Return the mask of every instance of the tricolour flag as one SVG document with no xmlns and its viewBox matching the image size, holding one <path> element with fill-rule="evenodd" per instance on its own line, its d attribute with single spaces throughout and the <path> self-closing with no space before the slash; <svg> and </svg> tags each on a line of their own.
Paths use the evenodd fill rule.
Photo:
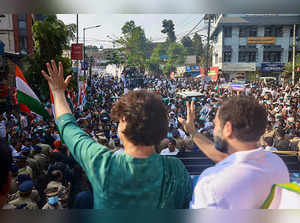
<svg viewBox="0 0 300 223">
<path fill-rule="evenodd" d="M 54 103 L 53 95 L 51 89 L 49 88 L 50 93 L 51 107 L 52 113 L 56 124 L 56 117 Z"/>
<path fill-rule="evenodd" d="M 39 99 L 30 87 L 25 78 L 20 68 L 16 65 L 16 79 L 17 99 L 17 104 L 19 105 L 20 109 L 21 112 L 25 112 L 29 113 L 31 112 L 35 113 L 40 116 L 41 116 L 46 119 L 49 119 L 49 115 L 47 111 L 41 103 Z"/>
</svg>

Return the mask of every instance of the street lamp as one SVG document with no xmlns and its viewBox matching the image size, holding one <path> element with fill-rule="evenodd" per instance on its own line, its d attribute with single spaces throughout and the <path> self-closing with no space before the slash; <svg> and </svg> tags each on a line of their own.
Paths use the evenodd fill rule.
<svg viewBox="0 0 300 223">
<path fill-rule="evenodd" d="M 84 72 L 84 77 L 86 80 L 86 76 L 85 61 L 85 32 L 86 30 L 100 27 L 102 25 L 95 25 L 97 26 L 92 26 L 83 28 L 83 52 L 84 50 L 83 54 L 83 58 Z"/>
</svg>

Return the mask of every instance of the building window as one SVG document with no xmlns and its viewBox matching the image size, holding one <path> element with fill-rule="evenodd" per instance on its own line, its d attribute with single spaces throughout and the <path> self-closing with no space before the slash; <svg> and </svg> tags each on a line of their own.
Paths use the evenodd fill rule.
<svg viewBox="0 0 300 223">
<path fill-rule="evenodd" d="M 18 16 L 18 20 L 21 21 L 25 21 L 26 19 L 26 14 L 24 13 L 20 13 Z"/>
<path fill-rule="evenodd" d="M 223 54 L 223 62 L 231 62 L 232 55 L 232 51 L 224 51 Z"/>
<path fill-rule="evenodd" d="M 275 33 L 275 37 L 282 37 L 283 35 L 283 27 L 281 26 L 276 26 L 274 29 Z"/>
<path fill-rule="evenodd" d="M 283 35 L 283 27 L 281 26 L 267 26 L 266 25 L 265 30 L 264 36 L 269 37 L 282 37 Z"/>
<path fill-rule="evenodd" d="M 27 50 L 27 37 L 20 37 L 19 40 L 19 46 L 20 50 Z"/>
<path fill-rule="evenodd" d="M 264 36 L 268 37 L 273 36 L 273 28 L 271 26 L 267 26 L 266 28 L 265 26 L 264 35 Z"/>
<path fill-rule="evenodd" d="M 224 37 L 232 37 L 232 27 L 224 27 L 223 31 L 224 29 Z"/>
<path fill-rule="evenodd" d="M 239 62 L 256 62 L 256 53 L 255 51 L 251 52 L 253 51 L 240 51 L 239 54 Z"/>
<path fill-rule="evenodd" d="M 239 30 L 239 37 L 247 37 L 247 29 L 248 31 L 247 27 L 245 27 L 241 26 Z"/>
<path fill-rule="evenodd" d="M 263 54 L 264 63 L 265 62 L 281 62 L 281 51 L 265 51 Z"/>
<path fill-rule="evenodd" d="M 24 21 L 19 21 L 19 29 L 26 29 L 26 22 Z"/>
<path fill-rule="evenodd" d="M 239 36 L 242 37 L 253 37 L 257 36 L 257 26 L 242 26 L 241 25 L 240 30 Z"/>
<path fill-rule="evenodd" d="M 253 26 L 249 27 L 249 36 L 252 37 L 256 37 L 257 35 L 257 27 L 256 26 Z"/>
</svg>

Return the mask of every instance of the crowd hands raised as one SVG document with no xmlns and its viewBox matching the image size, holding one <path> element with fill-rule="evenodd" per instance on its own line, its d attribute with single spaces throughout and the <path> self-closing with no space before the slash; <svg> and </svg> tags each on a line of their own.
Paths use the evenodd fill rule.
<svg viewBox="0 0 300 223">
<path fill-rule="evenodd" d="M 219 83 L 204 83 L 200 80 L 194 80 L 183 79 L 171 80 L 152 76 L 145 78 L 143 85 L 147 89 L 152 91 L 151 95 L 137 95 L 132 92 L 128 93 L 132 97 L 136 97 L 135 102 L 128 100 L 115 106 L 116 102 L 127 90 L 128 86 L 133 83 L 119 81 L 112 77 L 102 77 L 93 79 L 89 91 L 87 104 L 83 108 L 75 107 L 72 112 L 66 104 L 64 96 L 70 77 L 65 81 L 54 76 L 63 72 L 61 67 L 57 67 L 49 64 L 48 69 L 49 76 L 43 71 L 44 76 L 48 81 L 56 101 L 56 118 L 72 113 L 81 129 L 95 141 L 104 146 L 112 154 L 119 156 L 124 153 L 140 158 L 148 157 L 153 152 L 146 146 L 153 146 L 155 153 L 171 156 L 182 152 L 201 151 L 217 163 L 223 160 L 228 156 L 228 150 L 222 150 L 222 145 L 216 149 L 215 118 L 222 103 L 225 99 L 239 95 L 251 96 L 266 109 L 266 129 L 259 140 L 251 140 L 260 143 L 253 148 L 262 146 L 266 150 L 299 150 L 300 144 L 300 86 L 266 84 L 262 82 L 251 82 L 242 93 L 229 89 L 221 89 Z M 8 146 L 7 150 L 11 153 L 13 163 L 9 174 L 10 186 L 7 198 L 0 200 L 0 204 L 6 209 L 37 209 L 90 208 L 99 208 L 104 207 L 93 201 L 96 195 L 94 183 L 87 172 L 85 164 L 76 157 L 76 146 L 68 143 L 69 138 L 62 136 L 66 142 L 63 141 L 54 121 L 39 120 L 35 114 L 27 114 L 14 111 L 10 113 L 5 113 L 0 115 L 0 136 Z M 134 117 L 137 113 L 146 111 L 141 106 L 150 106 L 146 103 L 154 103 L 154 110 L 160 111 L 168 117 L 159 118 L 155 123 L 148 122 L 142 123 L 148 117 Z M 190 103 L 176 94 L 184 90 L 201 92 L 205 96 L 200 99 L 192 98 Z M 178 208 L 199 207 L 194 200 L 194 205 L 187 205 L 193 197 L 190 190 L 183 192 L 186 199 L 183 206 L 168 206 Z M 160 133 L 144 135 L 139 139 L 136 135 L 138 131 L 148 129 L 152 130 L 165 123 Z M 137 153 L 138 149 L 132 151 L 126 148 L 129 144 L 140 146 L 140 140 L 146 140 L 144 147 L 147 154 Z M 130 127 L 128 122 L 124 124 L 127 128 L 125 134 L 119 135 L 123 117 L 133 120 L 134 126 Z M 154 95 L 159 95 L 165 106 L 156 105 L 156 101 L 151 99 Z M 2 155 L 3 163 L 9 162 L 9 158 L 5 159 Z M 75 151 L 68 152 L 73 145 Z M 152 139 L 148 143 L 147 139 L 150 135 Z M 132 118 L 128 112 L 133 112 Z M 143 90 L 141 94 L 147 94 Z M 156 114 L 150 114 L 155 118 Z"/>
</svg>

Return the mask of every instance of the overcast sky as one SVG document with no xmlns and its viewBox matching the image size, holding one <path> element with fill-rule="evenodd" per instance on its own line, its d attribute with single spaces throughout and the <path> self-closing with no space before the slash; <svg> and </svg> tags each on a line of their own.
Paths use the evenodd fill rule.
<svg viewBox="0 0 300 223">
<path fill-rule="evenodd" d="M 112 43 L 104 41 L 112 41 L 107 35 L 114 39 L 121 35 L 121 28 L 126 22 L 130 20 L 134 20 L 136 25 L 144 28 L 147 38 L 155 42 L 161 41 L 165 41 L 166 35 L 161 34 L 162 24 L 163 19 L 172 19 L 175 25 L 175 30 L 177 38 L 181 38 L 191 30 L 202 18 L 204 14 L 127 14 L 103 14 L 99 15 L 89 14 L 79 14 L 79 42 L 82 42 L 83 36 L 83 28 L 96 25 L 101 25 L 101 27 L 93 29 L 86 30 L 86 44 L 88 45 L 92 44 L 98 46 L 103 45 L 105 48 L 112 47 Z M 58 18 L 62 20 L 65 24 L 76 23 L 76 14 L 57 14 Z M 194 31 L 201 29 L 205 31 L 200 31 L 201 34 L 205 34 L 206 30 L 205 29 L 206 25 L 203 21 Z"/>
</svg>

